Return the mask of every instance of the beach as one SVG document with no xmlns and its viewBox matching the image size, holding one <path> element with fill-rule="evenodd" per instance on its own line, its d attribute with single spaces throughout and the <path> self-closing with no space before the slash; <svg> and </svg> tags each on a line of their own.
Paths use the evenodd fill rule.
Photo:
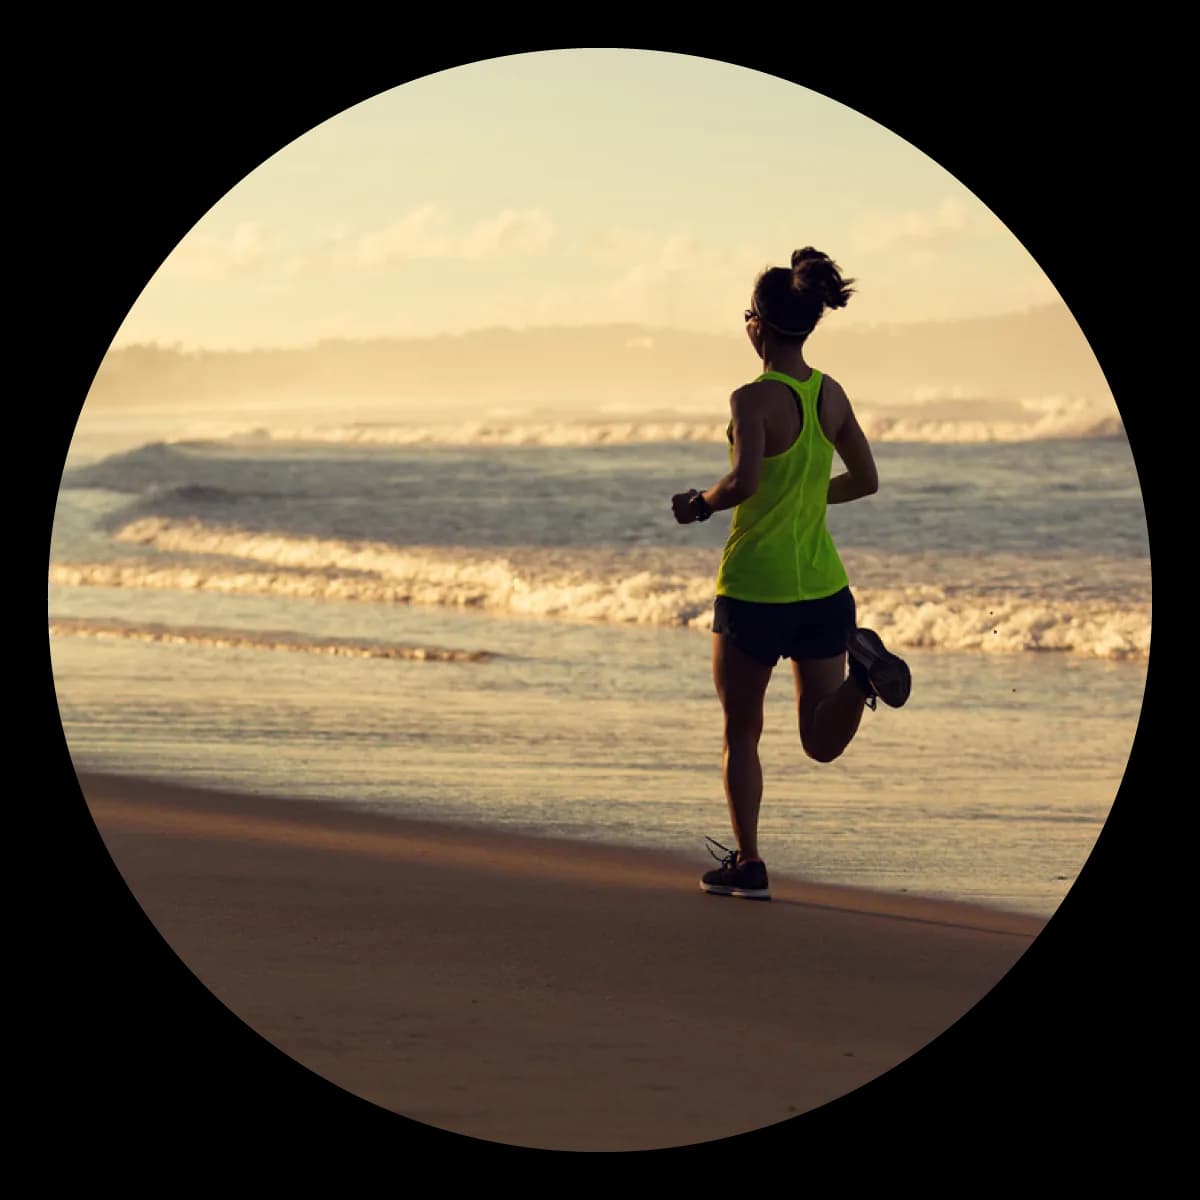
<svg viewBox="0 0 1200 1200">
<path fill-rule="evenodd" d="M 699 860 L 655 851 L 532 837 L 361 812 L 309 800 L 209 791 L 130 777 L 80 774 L 82 793 L 113 861 L 149 920 L 192 973 L 224 1006 L 285 1055 L 356 1097 L 426 1125 L 492 1143 L 554 1150 L 624 1151 L 695 1145 L 777 1124 L 844 1096 L 903 1062 L 956 1022 L 1001 980 L 1045 926 L 1042 919 L 969 905 L 773 877 L 770 904 L 707 896 L 698 889 Z"/>
<path fill-rule="evenodd" d="M 412 443 L 408 427 L 366 420 L 352 426 L 192 431 L 183 411 L 161 426 L 95 418 L 78 435 L 56 510 L 48 605 L 55 699 L 73 770 L 118 874 L 164 944 L 144 929 L 120 957 L 111 925 L 92 914 L 97 973 L 113 991 L 84 1009 L 108 1075 L 144 1079 L 132 1108 L 105 1105 L 105 1116 L 184 1138 L 327 1127 L 320 1086 L 352 1107 L 352 1125 L 376 1115 L 464 1146 L 609 1153 L 714 1145 L 759 1130 L 804 1126 L 885 1092 L 874 1136 L 907 1120 L 969 1121 L 980 1104 L 1006 1129 L 1074 1083 L 1062 1047 L 1078 1046 L 1080 958 L 1067 939 L 1060 970 L 1040 933 L 1067 904 L 1109 821 L 1140 718 L 1151 624 L 1145 518 L 1127 444 L 1108 436 L 1007 443 L 885 441 L 876 449 L 889 496 L 830 512 L 864 623 L 911 663 L 915 693 L 903 710 L 871 711 L 842 759 L 817 765 L 799 747 L 791 672 L 782 664 L 767 696 L 761 841 L 775 899 L 764 905 L 701 894 L 706 835 L 731 842 L 721 782 L 721 715 L 711 682 L 710 609 L 724 523 L 677 527 L 664 503 L 676 481 L 711 478 L 728 454 L 718 443 L 583 428 L 579 445 L 553 431 L 536 444 Z M 941 1082 L 915 1106 L 905 1066 L 933 1046 Z M 1049 968 L 1054 986 L 1016 987 L 1018 1018 L 989 998 L 1010 972 L 1027 981 Z M 1085 926 L 1110 948 L 1113 926 Z"/>
</svg>

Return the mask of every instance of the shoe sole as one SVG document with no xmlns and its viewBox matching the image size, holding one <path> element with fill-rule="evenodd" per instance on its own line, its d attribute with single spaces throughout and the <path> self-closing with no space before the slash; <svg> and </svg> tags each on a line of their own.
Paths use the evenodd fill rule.
<svg viewBox="0 0 1200 1200">
<path fill-rule="evenodd" d="M 858 642 L 862 652 L 856 657 L 868 663 L 868 677 L 878 696 L 890 707 L 899 708 L 905 704 L 911 693 L 911 672 L 906 663 L 899 657 L 886 650 L 879 636 L 869 629 L 857 629 L 850 642 Z"/>
<path fill-rule="evenodd" d="M 707 893 L 717 895 L 723 895 L 756 900 L 771 900 L 770 889 L 749 889 L 730 887 L 723 885 L 708 884 L 701 882 L 700 886 L 701 890 Z"/>
</svg>

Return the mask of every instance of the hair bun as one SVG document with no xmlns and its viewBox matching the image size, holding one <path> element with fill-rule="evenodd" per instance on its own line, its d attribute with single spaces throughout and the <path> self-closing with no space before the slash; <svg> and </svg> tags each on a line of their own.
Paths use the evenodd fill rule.
<svg viewBox="0 0 1200 1200">
<path fill-rule="evenodd" d="M 792 252 L 792 290 L 816 298 L 823 307 L 838 309 L 844 307 L 853 291 L 850 286 L 854 279 L 843 280 L 838 267 L 827 255 L 810 246 Z"/>
<path fill-rule="evenodd" d="M 813 261 L 828 261 L 828 256 L 810 246 L 794 251 L 791 257 L 791 265 L 794 270 L 802 263 Z"/>
</svg>

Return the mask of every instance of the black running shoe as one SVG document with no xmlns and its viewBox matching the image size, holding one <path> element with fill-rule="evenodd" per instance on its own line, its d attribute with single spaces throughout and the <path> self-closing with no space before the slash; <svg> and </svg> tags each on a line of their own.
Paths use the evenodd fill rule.
<svg viewBox="0 0 1200 1200">
<path fill-rule="evenodd" d="M 724 846 L 710 838 L 705 839 L 724 852 L 724 856 L 716 854 L 709 846 L 709 852 L 721 865 L 703 875 L 700 886 L 703 891 L 713 894 L 725 895 L 758 900 L 771 900 L 766 867 L 763 862 L 739 863 L 739 853 Z"/>
<path fill-rule="evenodd" d="M 875 696 L 891 707 L 900 708 L 908 700 L 911 690 L 911 673 L 906 663 L 886 649 L 878 635 L 870 629 L 857 628 L 850 634 L 848 646 L 850 672 L 866 695 L 868 706 L 875 710 Z"/>
</svg>

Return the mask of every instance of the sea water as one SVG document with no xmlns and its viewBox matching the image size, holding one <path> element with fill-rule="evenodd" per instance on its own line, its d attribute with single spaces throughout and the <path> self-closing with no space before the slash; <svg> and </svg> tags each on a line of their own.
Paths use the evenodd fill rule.
<svg viewBox="0 0 1200 1200">
<path fill-rule="evenodd" d="M 673 492 L 711 486 L 729 466 L 720 430 L 677 424 L 458 425 L 451 433 L 378 420 L 297 421 L 285 412 L 196 436 L 182 422 L 145 413 L 81 421 L 63 478 L 52 539 L 49 602 L 52 662 L 61 717 L 75 767 L 299 797 L 452 822 L 691 852 L 705 869 L 704 835 L 732 845 L 721 782 L 721 713 L 711 681 L 711 591 L 730 513 L 684 527 L 670 517 Z M 1141 710 L 1151 627 L 1150 563 L 1144 510 L 1128 441 L 1109 425 L 1079 437 L 876 440 L 880 492 L 827 513 L 865 624 L 910 662 L 914 684 L 907 707 L 865 712 L 858 737 L 834 764 L 809 761 L 799 745 L 791 669 L 781 662 L 767 696 L 760 847 L 773 873 L 965 900 L 1047 915 L 1058 906 L 1088 857 L 1117 793 Z"/>
</svg>

